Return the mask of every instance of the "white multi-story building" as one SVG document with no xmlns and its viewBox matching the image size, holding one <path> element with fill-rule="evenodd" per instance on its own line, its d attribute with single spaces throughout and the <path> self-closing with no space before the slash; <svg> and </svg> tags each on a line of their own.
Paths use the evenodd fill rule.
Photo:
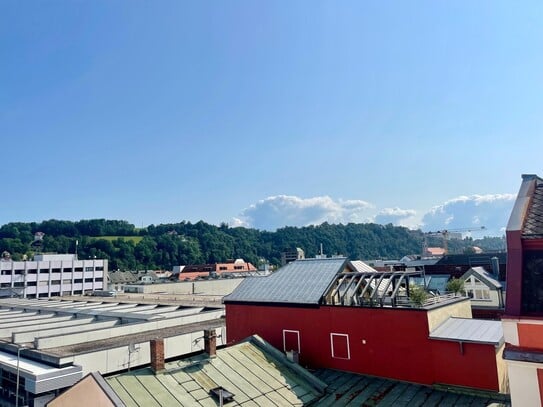
<svg viewBox="0 0 543 407">
<path fill-rule="evenodd" d="M 108 261 L 104 259 L 78 260 L 74 254 L 41 254 L 35 255 L 33 261 L 0 261 L 0 290 L 8 290 L 24 298 L 37 298 L 83 294 L 88 291 L 103 290 L 108 268 Z"/>
</svg>

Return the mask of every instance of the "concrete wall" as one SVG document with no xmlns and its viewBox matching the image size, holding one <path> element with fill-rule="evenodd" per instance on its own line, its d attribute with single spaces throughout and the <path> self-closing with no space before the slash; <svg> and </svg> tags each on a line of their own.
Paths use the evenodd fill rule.
<svg viewBox="0 0 543 407">
<path fill-rule="evenodd" d="M 446 306 L 442 306 L 429 310 L 427 314 L 428 316 L 428 322 L 429 332 L 431 332 L 444 322 L 450 317 L 467 318 L 472 318 L 471 303 L 467 298 L 463 301 L 454 303 Z"/>
<path fill-rule="evenodd" d="M 178 294 L 211 295 L 229 295 L 243 280 L 243 278 L 238 278 L 236 279 L 228 279 L 208 280 L 189 282 L 167 283 L 159 284 L 133 285 L 125 284 L 125 292 L 129 292 L 149 294 Z"/>
<path fill-rule="evenodd" d="M 513 361 L 508 360 L 507 362 L 512 406 L 527 407 L 540 407 L 543 405 L 540 394 L 537 370 L 538 366 L 537 364 L 525 362 Z"/>
<path fill-rule="evenodd" d="M 98 371 L 102 374 L 106 374 L 136 368 L 150 363 L 150 349 L 149 342 L 134 343 L 132 346 L 122 346 L 115 348 L 75 356 L 71 359 L 75 365 L 79 365 L 83 367 L 83 376 L 93 371 Z M 165 359 L 177 357 L 195 352 L 203 351 L 204 347 L 203 340 L 203 331 L 196 331 L 196 332 L 169 337 L 164 339 L 165 351 Z M 216 329 L 218 346 L 225 344 L 225 329 Z"/>
</svg>

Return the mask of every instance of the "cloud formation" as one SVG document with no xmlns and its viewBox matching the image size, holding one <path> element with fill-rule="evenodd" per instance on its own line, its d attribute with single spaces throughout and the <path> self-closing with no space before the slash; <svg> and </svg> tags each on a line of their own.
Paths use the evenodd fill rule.
<svg viewBox="0 0 543 407">
<path fill-rule="evenodd" d="M 415 210 L 409 209 L 403 209 L 396 207 L 394 208 L 385 208 L 379 211 L 374 218 L 374 222 L 385 225 L 391 223 L 397 226 L 404 226 L 412 228 L 418 228 L 418 223 L 416 217 L 417 213 Z"/>
<path fill-rule="evenodd" d="M 461 196 L 434 207 L 422 217 L 423 231 L 431 231 L 443 229 L 471 228 L 485 227 L 484 235 L 491 235 L 498 236 L 503 234 L 516 197 L 514 194 L 489 194 L 483 195 Z"/>
<path fill-rule="evenodd" d="M 239 217 L 233 219 L 232 226 L 243 226 L 266 230 L 273 230 L 286 226 L 298 226 L 317 225 L 324 222 L 335 223 L 365 223 L 372 222 L 382 224 L 390 224 L 416 229 L 420 228 L 424 231 L 436 231 L 445 229 L 478 228 L 485 226 L 484 233 L 475 234 L 474 237 L 485 235 L 499 236 L 503 235 L 515 198 L 515 194 L 489 194 L 485 195 L 460 196 L 435 206 L 426 213 L 419 213 L 413 209 L 404 209 L 397 207 L 379 209 L 369 202 L 362 200 L 335 200 L 328 196 L 307 198 L 285 195 L 271 196 L 259 201 L 242 211 Z"/>
<path fill-rule="evenodd" d="M 326 222 L 333 223 L 362 223 L 371 221 L 371 216 L 367 212 L 372 209 L 374 205 L 362 200 L 334 200 L 327 196 L 308 198 L 302 198 L 295 196 L 279 195 L 269 197 L 259 201 L 243 211 L 238 218 L 234 219 L 233 226 L 247 226 L 259 229 L 272 230 L 286 226 L 304 226 Z"/>
</svg>

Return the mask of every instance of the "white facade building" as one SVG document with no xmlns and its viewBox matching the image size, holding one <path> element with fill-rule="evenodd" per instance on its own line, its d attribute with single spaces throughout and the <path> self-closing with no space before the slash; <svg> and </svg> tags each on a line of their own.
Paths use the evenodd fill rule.
<svg viewBox="0 0 543 407">
<path fill-rule="evenodd" d="M 74 254 L 41 254 L 35 255 L 33 261 L 0 261 L 0 290 L 8 290 L 24 298 L 46 298 L 65 295 L 79 295 L 91 290 L 104 290 L 104 280 L 107 275 L 108 263 L 107 259 L 77 260 Z"/>
</svg>

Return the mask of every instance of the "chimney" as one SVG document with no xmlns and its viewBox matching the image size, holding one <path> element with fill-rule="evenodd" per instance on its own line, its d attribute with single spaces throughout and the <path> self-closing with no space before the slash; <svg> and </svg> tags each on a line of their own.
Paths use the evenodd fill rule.
<svg viewBox="0 0 543 407">
<path fill-rule="evenodd" d="M 161 337 L 160 339 L 154 339 L 150 341 L 150 347 L 151 367 L 152 371 L 156 374 L 164 370 L 165 369 L 164 352 L 164 341 Z"/>
<path fill-rule="evenodd" d="M 204 330 L 204 350 L 209 356 L 210 357 L 216 357 L 216 338 L 217 338 L 216 334 L 215 329 L 211 329 L 207 330 Z"/>
</svg>

